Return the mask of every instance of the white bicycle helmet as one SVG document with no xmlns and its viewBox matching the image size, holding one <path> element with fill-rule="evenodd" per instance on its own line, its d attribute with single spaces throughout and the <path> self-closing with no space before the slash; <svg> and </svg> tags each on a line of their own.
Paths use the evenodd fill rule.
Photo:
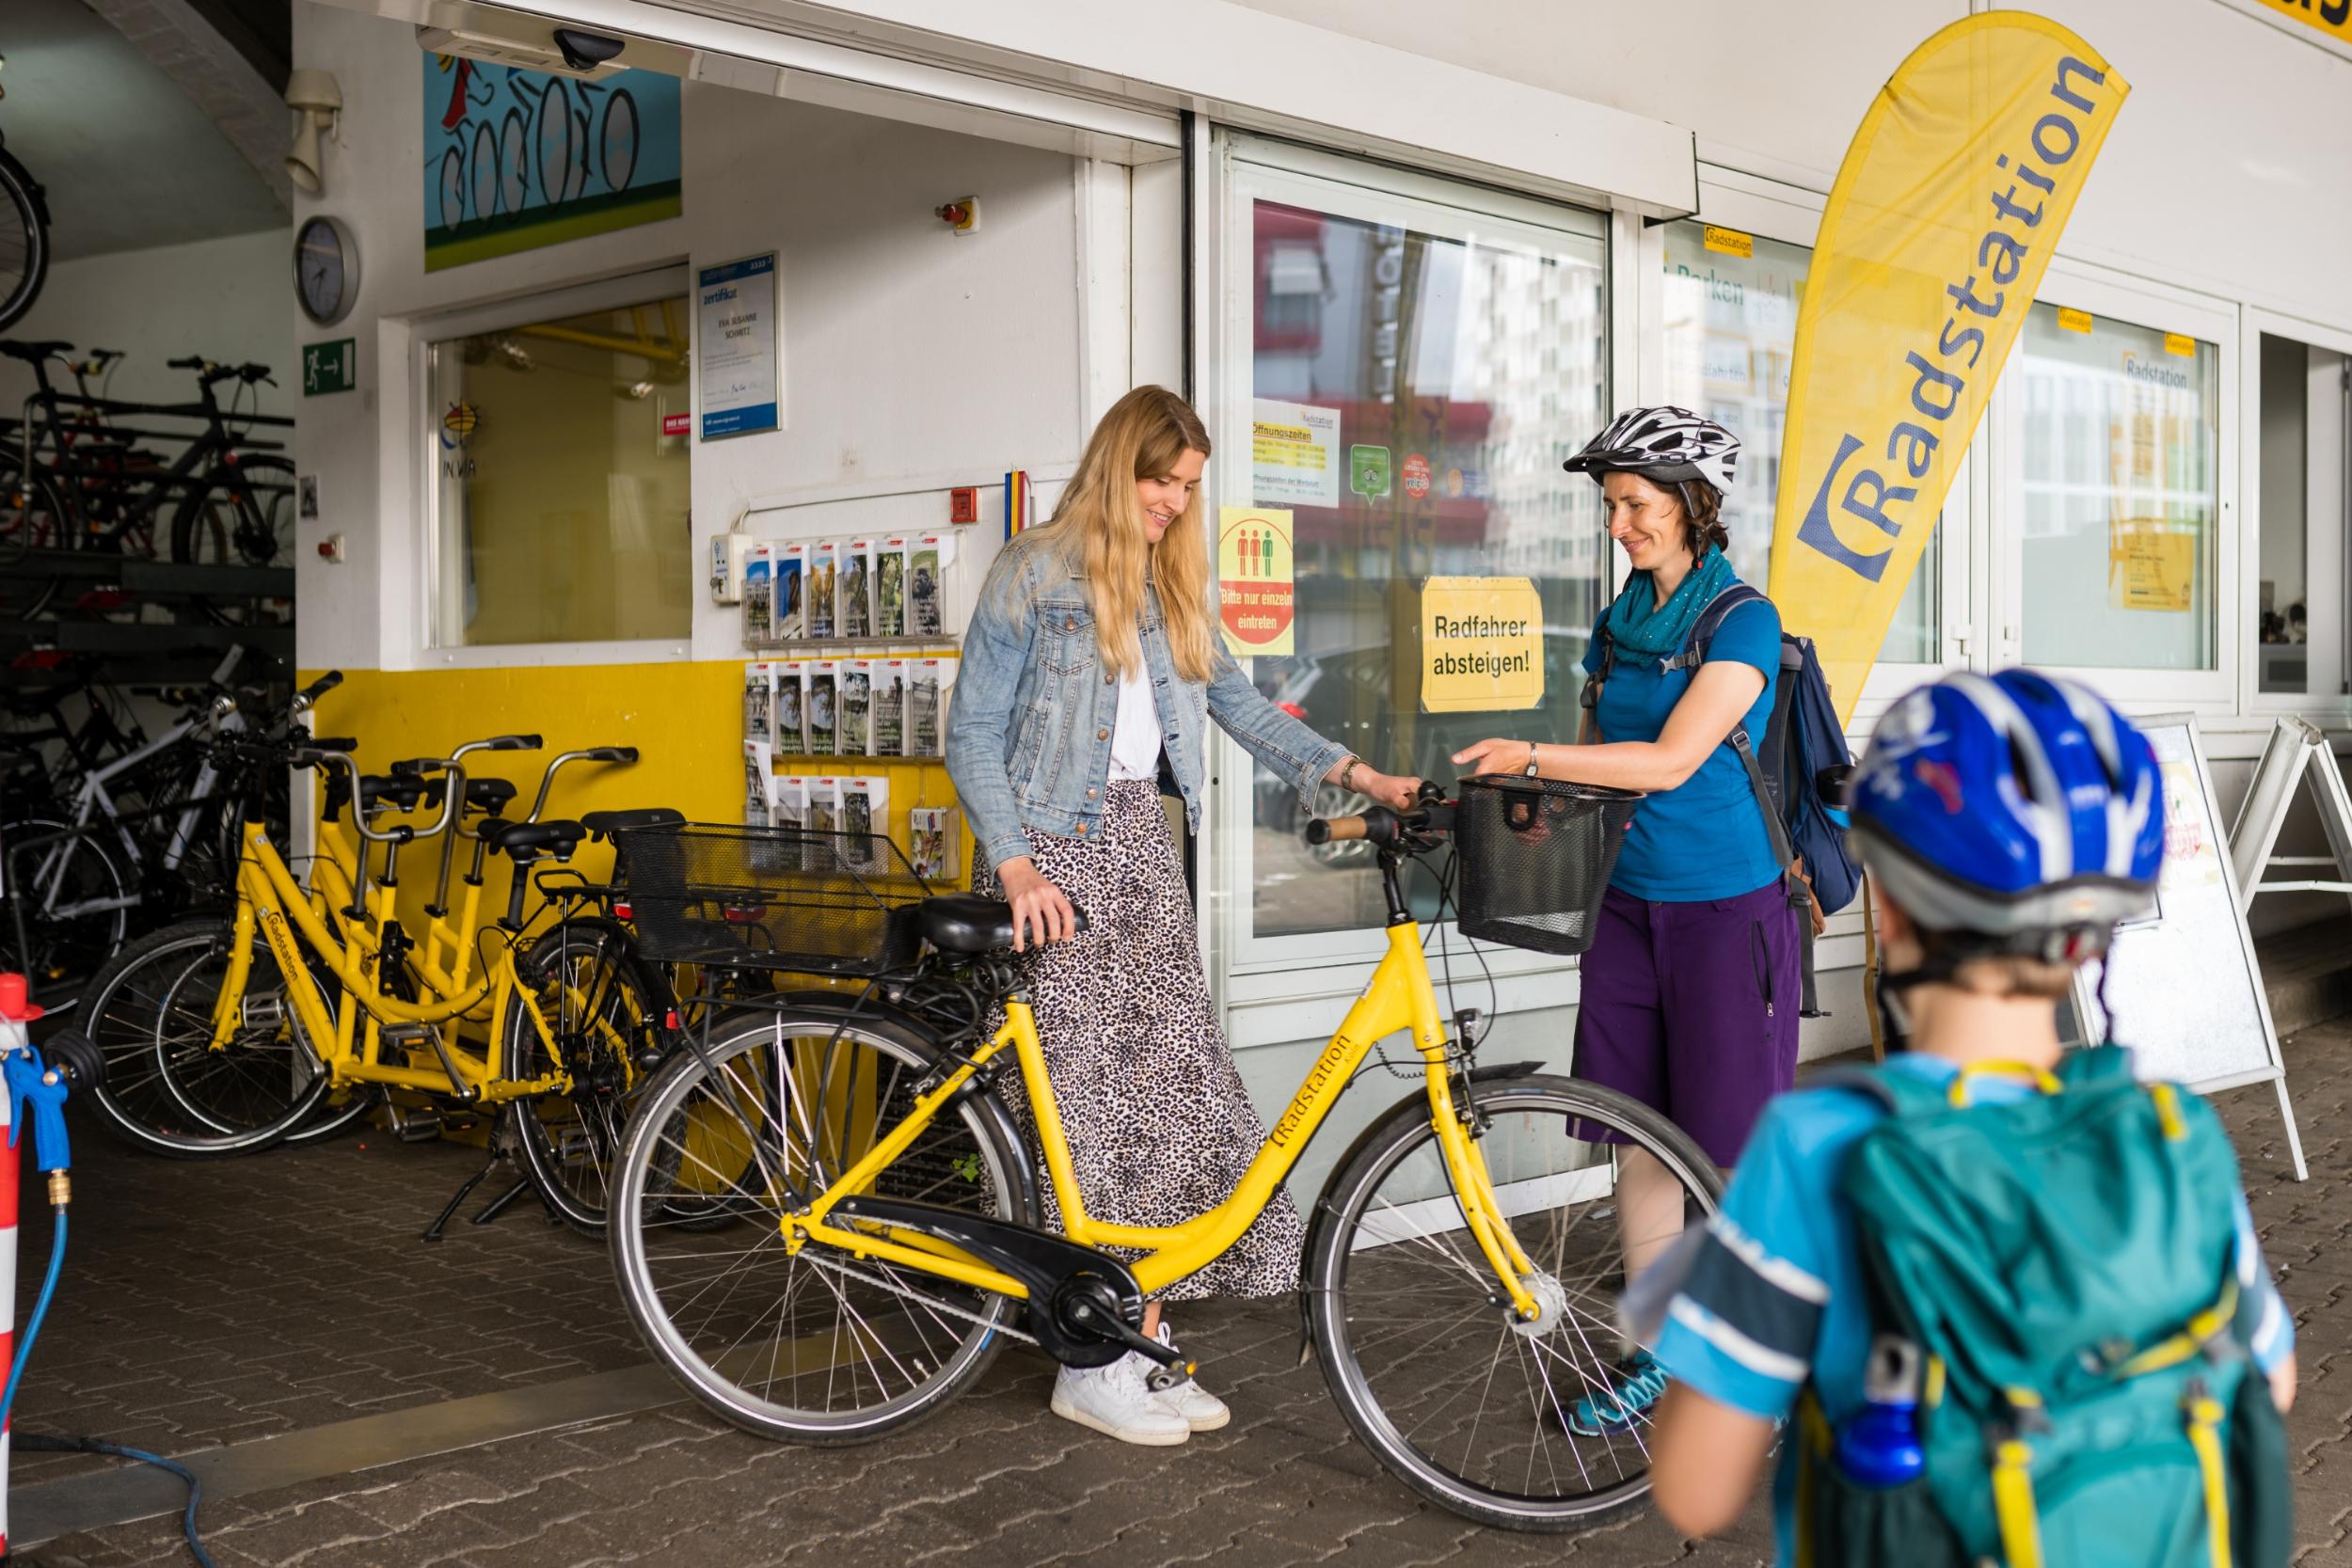
<svg viewBox="0 0 2352 1568">
<path fill-rule="evenodd" d="M 1621 414 L 1564 465 L 1565 471 L 1590 474 L 1597 483 L 1607 472 L 1631 472 L 1659 483 L 1706 482 L 1725 494 L 1732 488 L 1740 441 L 1723 426 L 1681 407 L 1661 405 L 1632 409 Z"/>
</svg>

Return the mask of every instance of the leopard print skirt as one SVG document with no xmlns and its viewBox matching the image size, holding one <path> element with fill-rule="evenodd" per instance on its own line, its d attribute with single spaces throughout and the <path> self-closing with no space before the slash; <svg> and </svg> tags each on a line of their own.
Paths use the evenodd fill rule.
<svg viewBox="0 0 2352 1568">
<path fill-rule="evenodd" d="M 1028 834 L 1034 863 L 1089 919 L 1085 934 L 1025 958 L 1025 979 L 1081 1193 L 1090 1216 L 1116 1224 L 1164 1227 L 1190 1219 L 1229 1197 L 1265 1133 L 1235 1067 L 1200 964 L 1192 904 L 1155 785 L 1147 781 L 1113 781 L 1097 837 L 1071 838 Z M 1214 1263 L 1160 1292 L 1168 1300 L 1284 1294 L 1296 1288 L 1305 1225 L 1287 1191 L 1280 1191 L 1235 1246 Z M 1048 1219 L 1058 1227 L 1058 1207 L 1041 1154 L 1038 1164 Z M 984 866 L 975 884 L 991 896 L 1000 893 Z M 1025 1100 L 1015 1110 L 1026 1124 Z"/>
</svg>

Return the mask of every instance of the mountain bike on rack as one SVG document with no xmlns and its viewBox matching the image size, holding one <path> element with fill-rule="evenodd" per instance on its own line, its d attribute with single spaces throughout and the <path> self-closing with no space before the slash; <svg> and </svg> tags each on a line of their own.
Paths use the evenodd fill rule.
<svg viewBox="0 0 2352 1568">
<path fill-rule="evenodd" d="M 298 739 L 275 745 L 277 760 L 296 767 L 335 770 L 309 888 L 300 885 L 259 822 L 246 822 L 234 918 L 171 927 L 130 949 L 92 984 L 87 1027 L 103 1064 L 89 1098 L 121 1137 L 148 1150 L 188 1159 L 243 1153 L 316 1132 L 328 1097 L 366 1085 L 416 1091 L 448 1106 L 493 1114 L 551 1213 L 591 1234 L 603 1225 L 605 1175 L 632 1091 L 666 1048 L 668 1006 L 658 976 L 636 960 L 627 929 L 610 919 L 572 914 L 543 924 L 549 898 L 528 910 L 535 863 L 566 861 L 588 830 L 582 821 L 502 818 L 518 789 L 504 779 L 468 779 L 462 760 L 470 752 L 536 750 L 538 736 L 511 736 L 469 743 L 444 759 L 415 759 L 384 775 L 360 775 L 341 743 Z M 469 810 L 484 814 L 455 920 L 448 903 L 454 838 L 446 839 L 423 941 L 409 934 L 395 910 L 402 848 L 452 832 Z M 485 859 L 504 853 L 516 866 L 507 910 L 493 927 L 501 941 L 475 973 Z M 538 799 L 543 806 L 556 772 L 572 762 L 633 763 L 635 748 L 611 747 L 563 753 L 549 767 Z M 438 814 L 422 827 L 385 819 L 423 807 Z"/>
<path fill-rule="evenodd" d="M 0 438 L 0 551 L 17 557 L 35 546 L 155 556 L 167 541 L 171 561 L 195 564 L 291 565 L 293 559 L 295 473 L 279 442 L 253 439 L 251 427 L 293 422 L 242 407 L 244 394 L 274 382 L 269 367 L 256 363 L 222 364 L 194 356 L 167 362 L 196 375 L 199 402 L 185 406 L 127 403 L 61 390 L 50 377 L 53 362 L 83 373 L 67 341 L 0 340 L 0 354 L 28 365 L 38 386 Z M 114 420 L 144 415 L 202 421 L 193 435 L 127 428 Z M 139 438 L 185 443 L 168 464 L 133 447 Z M 215 388 L 233 383 L 231 405 L 224 407 Z M 156 535 L 167 519 L 167 540 Z"/>
<path fill-rule="evenodd" d="M 152 926 L 210 896 L 226 897 L 233 884 L 237 800 L 223 786 L 208 743 L 215 734 L 236 734 L 246 726 L 230 685 L 244 651 L 233 646 L 180 721 L 139 749 L 78 775 L 70 798 L 8 822 L 12 895 L 23 907 L 32 948 L 18 955 L 0 934 L 0 966 L 19 969 L 53 1006 L 72 1006 L 58 988 L 77 988 L 118 952 L 135 914 Z M 310 701 L 335 682 L 331 679 L 302 695 Z"/>
<path fill-rule="evenodd" d="M 1159 1228 L 1095 1220 L 1074 1177 L 1006 905 L 967 895 L 931 896 L 901 865 L 830 833 L 692 827 L 623 834 L 631 900 L 648 956 L 867 977 L 863 992 L 786 993 L 737 1006 L 683 1046 L 644 1092 L 615 1167 L 610 1243 L 624 1300 L 648 1347 L 705 1406 L 746 1430 L 790 1441 L 837 1445 L 885 1436 L 934 1414 L 970 1386 L 1009 1338 L 1073 1366 L 1101 1366 L 1134 1351 L 1159 1364 L 1153 1386 L 1169 1386 L 1190 1363 L 1140 1331 L 1146 1297 L 1219 1258 L 1256 1219 L 1346 1089 L 1402 1034 L 1422 1087 L 1375 1118 L 1342 1158 L 1311 1213 L 1299 1297 L 1305 1332 L 1349 1427 L 1406 1483 L 1467 1518 L 1528 1531 L 1575 1528 L 1639 1499 L 1648 1485 L 1648 1416 L 1614 1399 L 1629 1368 L 1613 1308 L 1631 1236 L 1617 1206 L 1617 1157 L 1629 1147 L 1651 1155 L 1683 1188 L 1673 1228 L 1714 1211 L 1722 1178 L 1685 1133 L 1626 1096 L 1524 1063 L 1478 1063 L 1473 1040 L 1450 1037 L 1400 874 L 1444 845 L 1457 810 L 1430 789 L 1418 807 L 1311 823 L 1311 839 L 1363 839 L 1376 853 L 1388 911 L 1386 955 L 1291 1099 L 1230 1199 L 1193 1220 Z M 1477 779 L 1464 787 L 1542 797 L 1504 848 L 1582 858 L 1573 909 L 1538 911 L 1541 919 L 1591 921 L 1634 796 L 1544 782 Z M 1012 1095 L 1025 1094 L 1044 1174 L 1011 1115 Z M 1065 1228 L 1042 1228 L 1040 1183 L 1051 1180 Z"/>
</svg>

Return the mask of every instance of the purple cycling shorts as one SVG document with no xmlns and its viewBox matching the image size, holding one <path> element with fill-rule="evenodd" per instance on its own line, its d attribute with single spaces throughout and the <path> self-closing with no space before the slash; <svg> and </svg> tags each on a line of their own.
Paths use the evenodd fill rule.
<svg viewBox="0 0 2352 1568">
<path fill-rule="evenodd" d="M 1798 916 L 1778 879 L 1752 893 L 1730 898 L 1684 902 L 1648 902 L 1611 887 L 1605 895 L 1596 940 L 1581 960 L 1581 999 L 1576 1024 L 1573 1071 L 1581 1078 L 1618 1090 L 1667 1116 L 1726 1170 L 1735 1163 L 1768 1098 L 1791 1087 L 1798 1051 L 1801 966 Z"/>
</svg>

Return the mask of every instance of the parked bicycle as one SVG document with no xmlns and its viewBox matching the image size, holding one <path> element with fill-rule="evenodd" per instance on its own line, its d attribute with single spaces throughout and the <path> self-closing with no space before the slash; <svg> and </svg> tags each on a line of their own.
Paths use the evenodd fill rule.
<svg viewBox="0 0 2352 1568">
<path fill-rule="evenodd" d="M 1673 1227 L 1713 1211 L 1722 1179 L 1687 1135 L 1625 1096 L 1523 1063 L 1479 1064 L 1469 1028 L 1451 1037 L 1399 874 L 1443 846 L 1456 811 L 1431 791 L 1417 809 L 1317 821 L 1309 835 L 1372 845 L 1389 909 L 1386 956 L 1279 1117 L 1232 1197 L 1196 1219 L 1160 1228 L 1095 1221 L 1077 1184 L 1012 938 L 1009 906 L 967 895 L 930 896 L 882 842 L 787 830 L 656 829 L 622 834 L 631 898 L 648 956 L 866 977 L 865 990 L 745 1001 L 682 1049 L 645 1090 L 615 1169 L 610 1243 L 623 1298 L 648 1348 L 707 1408 L 747 1430 L 789 1441 L 839 1445 L 901 1432 L 968 1390 L 1009 1339 L 1033 1344 L 1067 1366 L 1101 1366 L 1133 1352 L 1154 1361 L 1153 1386 L 1171 1386 L 1190 1370 L 1183 1353 L 1140 1332 L 1145 1297 L 1222 1256 L 1256 1219 L 1351 1083 L 1390 1062 L 1379 1042 L 1404 1035 L 1422 1087 L 1377 1117 L 1343 1156 L 1312 1211 L 1299 1301 L 1306 1333 L 1349 1427 L 1405 1482 L 1465 1517 L 1525 1530 L 1578 1528 L 1638 1498 L 1648 1483 L 1646 1413 L 1582 1436 L 1575 1407 L 1623 1378 L 1613 1308 L 1627 1238 L 1617 1204 L 1617 1157 L 1629 1146 L 1651 1155 L 1683 1188 Z M 1525 787 L 1548 802 L 1512 831 L 1526 855 L 1577 850 L 1574 909 L 1597 904 L 1632 796 L 1558 785 L 1472 781 L 1487 790 Z M 1038 1192 L 1051 1181 L 1064 1228 L 1043 1229 Z M 1044 1174 L 1010 1111 L 1025 1093 Z M 1549 908 L 1542 918 L 1556 930 L 1575 911 Z"/>
<path fill-rule="evenodd" d="M 279 443 L 253 439 L 249 432 L 257 423 L 291 424 L 244 407 L 246 398 L 274 381 L 269 367 L 250 362 L 230 365 L 194 356 L 167 362 L 196 374 L 198 402 L 184 406 L 119 402 L 87 394 L 86 375 L 94 359 L 73 360 L 70 342 L 0 340 L 0 353 L 32 368 L 37 388 L 0 446 L 0 562 L 34 547 L 57 547 L 156 555 L 157 531 L 167 519 L 170 558 L 182 562 L 257 565 L 292 564 L 295 474 Z M 119 420 L 142 416 L 201 420 L 202 428 L 191 435 L 126 426 Z M 139 441 L 184 442 L 177 457 L 167 463 Z M 75 373 L 80 390 L 65 392 L 52 375 L 59 365 Z M 223 407 L 215 388 L 233 382 L 230 405 Z"/>
<path fill-rule="evenodd" d="M 548 766 L 531 816 L 502 817 L 518 790 L 505 779 L 469 779 L 463 759 L 474 752 L 537 750 L 537 736 L 505 736 L 461 745 L 447 758 L 414 758 L 381 775 L 359 774 L 345 743 L 224 736 L 223 747 L 331 774 L 308 888 L 297 880 L 259 821 L 244 824 L 234 916 L 174 926 L 131 947 L 91 984 L 86 1030 L 103 1064 L 90 1099 L 119 1134 L 139 1148 L 184 1159 L 240 1154 L 319 1132 L 320 1112 L 333 1095 L 365 1085 L 419 1091 L 448 1109 L 498 1116 L 501 1148 L 511 1148 L 553 1213 L 590 1234 L 603 1226 L 606 1174 L 632 1093 L 667 1047 L 669 1005 L 659 974 L 640 962 L 626 927 L 578 906 L 598 895 L 565 876 L 531 909 L 537 865 L 566 861 L 582 839 L 620 813 L 563 821 L 539 817 L 558 772 L 574 763 L 631 764 L 635 748 L 603 747 L 562 753 Z M 408 931 L 395 907 L 404 850 L 439 838 L 439 874 L 421 939 Z M 486 928 L 480 911 L 488 855 L 504 854 L 515 868 L 506 911 Z M 453 913 L 450 886 L 459 835 L 474 846 Z M 422 824 L 389 820 L 422 809 L 435 815 Z M 469 812 L 484 819 L 461 833 Z"/>
<path fill-rule="evenodd" d="M 208 899 L 225 901 L 233 884 L 240 793 L 225 786 L 210 738 L 241 732 L 247 726 L 230 685 L 244 650 L 233 646 L 180 720 L 149 743 L 74 777 L 70 793 L 41 807 L 20 812 L 9 802 L 6 828 L 10 858 L 9 895 L 26 922 L 30 950 L 0 952 L 0 967 L 22 971 L 51 1006 L 71 1007 L 70 993 L 117 953 L 136 916 L 170 918 Z M 331 680 L 307 693 L 313 699 Z"/>
</svg>

